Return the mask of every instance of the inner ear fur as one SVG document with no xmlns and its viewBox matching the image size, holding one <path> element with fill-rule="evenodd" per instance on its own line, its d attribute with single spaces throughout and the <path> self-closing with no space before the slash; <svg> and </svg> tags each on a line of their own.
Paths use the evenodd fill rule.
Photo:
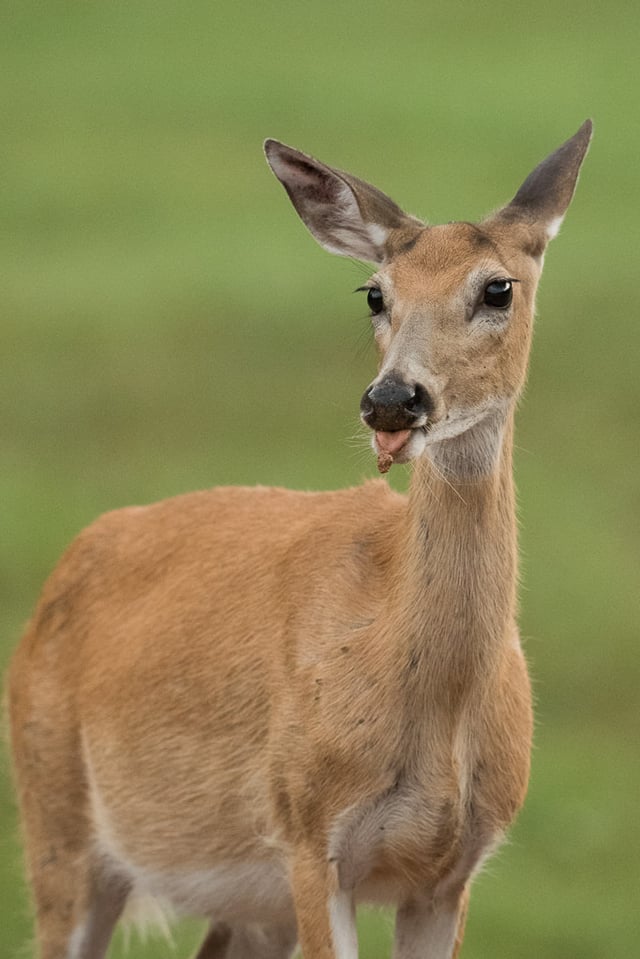
<svg viewBox="0 0 640 959">
<path fill-rule="evenodd" d="M 420 221 L 404 213 L 396 203 L 374 186 L 352 175 L 333 168 L 276 140 L 268 139 L 265 143 L 265 153 L 270 166 L 286 190 L 297 212 L 307 227 L 320 244 L 331 252 L 364 260 L 378 265 L 388 259 L 399 242 L 407 242 L 425 226 Z"/>
</svg>

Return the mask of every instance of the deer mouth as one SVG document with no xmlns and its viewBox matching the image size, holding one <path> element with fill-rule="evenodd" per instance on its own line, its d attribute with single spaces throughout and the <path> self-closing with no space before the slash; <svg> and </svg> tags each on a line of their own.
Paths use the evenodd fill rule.
<svg viewBox="0 0 640 959">
<path fill-rule="evenodd" d="M 414 459 L 422 453 L 426 444 L 426 426 L 394 431 L 375 431 L 373 443 L 374 449 L 378 456 L 378 471 L 385 474 L 393 464 L 404 464 Z"/>
<path fill-rule="evenodd" d="M 375 431 L 375 439 L 378 451 L 394 457 L 405 447 L 411 436 L 412 430 L 408 429 L 393 431 Z"/>
</svg>

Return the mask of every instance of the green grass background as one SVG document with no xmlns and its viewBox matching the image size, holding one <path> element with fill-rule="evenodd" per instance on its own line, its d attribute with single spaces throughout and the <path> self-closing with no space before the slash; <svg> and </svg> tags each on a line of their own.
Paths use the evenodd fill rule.
<svg viewBox="0 0 640 959">
<path fill-rule="evenodd" d="M 522 2 L 273 2 L 26 3 L 0 9 L 2 348 L 0 352 L 0 667 L 5 665 L 44 578 L 73 534 L 103 510 L 221 483 L 272 483 L 304 488 L 336 488 L 374 474 L 374 462 L 356 435 L 359 396 L 375 368 L 365 307 L 350 291 L 362 281 L 354 264 L 325 255 L 305 232 L 262 159 L 261 140 L 273 135 L 374 182 L 409 210 L 435 221 L 478 218 L 510 197 L 532 167 L 592 114 L 597 130 L 573 207 L 547 258 L 527 397 L 519 414 L 517 462 L 523 562 L 522 628 L 537 690 L 537 734 L 529 798 L 510 841 L 475 885 L 464 955 L 478 959 L 619 959 L 638 956 L 639 827 L 638 623 L 640 618 L 638 456 L 640 334 L 636 303 L 639 126 L 637 46 L 640 24 L 637 3 Z M 0 764 L 0 956 L 27 959 L 31 927 L 7 763 Z M 388 954 L 390 919 L 366 916 L 362 925 L 362 956 L 372 959 Z M 187 955 L 200 930 L 188 923 L 177 932 L 177 956 Z M 167 946 L 133 942 L 131 956 L 166 956 Z"/>
</svg>

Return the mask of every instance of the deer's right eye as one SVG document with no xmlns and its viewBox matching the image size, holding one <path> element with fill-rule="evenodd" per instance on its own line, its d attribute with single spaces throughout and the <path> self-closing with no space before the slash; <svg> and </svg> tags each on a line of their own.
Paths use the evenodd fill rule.
<svg viewBox="0 0 640 959">
<path fill-rule="evenodd" d="M 367 303 L 372 314 L 376 315 L 380 313 L 384 310 L 384 300 L 383 295 L 380 289 L 376 287 L 372 287 L 368 289 L 367 298 Z"/>
</svg>

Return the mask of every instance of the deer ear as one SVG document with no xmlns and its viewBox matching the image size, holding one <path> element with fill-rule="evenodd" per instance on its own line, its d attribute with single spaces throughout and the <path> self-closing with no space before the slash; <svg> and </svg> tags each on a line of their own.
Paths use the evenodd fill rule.
<svg viewBox="0 0 640 959">
<path fill-rule="evenodd" d="M 502 219 L 521 221 L 539 227 L 543 232 L 543 246 L 557 235 L 563 219 L 574 193 L 581 165 L 588 149 L 592 134 L 592 121 L 587 119 L 574 136 L 568 140 L 534 169 L 524 182 L 513 199 L 497 216 Z"/>
<path fill-rule="evenodd" d="M 380 264 L 389 256 L 393 232 L 397 237 L 400 230 L 405 241 L 410 234 L 419 232 L 424 226 L 420 221 L 404 213 L 391 199 L 371 185 L 355 177 L 332 168 L 304 154 L 273 139 L 266 139 L 264 146 L 267 162 L 286 190 L 297 212 L 309 230 L 323 247 L 333 253 Z"/>
</svg>

